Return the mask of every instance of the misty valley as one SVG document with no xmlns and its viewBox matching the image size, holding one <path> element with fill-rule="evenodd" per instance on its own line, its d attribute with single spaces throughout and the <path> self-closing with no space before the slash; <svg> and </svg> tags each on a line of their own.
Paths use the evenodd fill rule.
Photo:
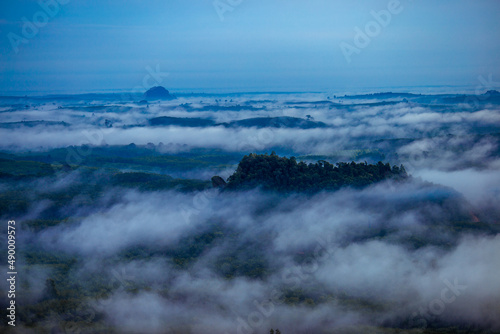
<svg viewBox="0 0 500 334">
<path fill-rule="evenodd" d="M 156 86 L 143 95 L 110 93 L 71 95 L 0 96 L 0 215 L 3 221 L 15 220 L 17 278 L 16 283 L 16 329 L 8 328 L 9 317 L 2 317 L 1 333 L 51 333 L 500 333 L 500 92 L 486 89 L 477 95 L 382 92 L 366 94 L 310 93 L 173 93 Z M 7 250 L 7 228 L 2 228 L 1 250 Z M 2 280 L 2 290 L 9 291 L 9 281 Z M 8 309 L 8 301 L 0 298 L 1 308 Z M 5 260 L 0 266 L 4 272 L 9 272 Z"/>
</svg>

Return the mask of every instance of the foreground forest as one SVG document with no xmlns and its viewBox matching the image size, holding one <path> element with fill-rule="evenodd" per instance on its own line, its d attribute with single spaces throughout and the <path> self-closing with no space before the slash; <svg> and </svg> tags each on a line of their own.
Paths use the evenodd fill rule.
<svg viewBox="0 0 500 334">
<path fill-rule="evenodd" d="M 274 151 L 269 155 L 260 155 L 252 154 L 243 157 L 234 174 L 229 177 L 227 188 L 239 190 L 260 186 L 265 189 L 283 192 L 298 191 L 313 192 L 335 190 L 348 186 L 359 188 L 388 179 L 404 179 L 408 177 L 404 165 L 391 167 L 388 163 L 384 164 L 380 161 L 375 165 L 370 165 L 366 163 L 338 163 L 334 165 L 326 161 L 307 164 L 301 160 L 298 164 L 295 157 L 278 157 Z"/>
</svg>

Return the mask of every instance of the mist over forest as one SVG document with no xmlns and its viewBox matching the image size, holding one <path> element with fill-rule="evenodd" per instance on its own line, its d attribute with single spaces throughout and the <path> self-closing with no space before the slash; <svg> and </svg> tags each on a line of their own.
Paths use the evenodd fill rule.
<svg viewBox="0 0 500 334">
<path fill-rule="evenodd" d="M 0 3 L 0 334 L 500 334 L 500 0 L 368 0 L 356 1 L 334 0 L 107 0 L 103 1 L 17 0 Z"/>
<path fill-rule="evenodd" d="M 338 95 L 326 93 L 252 93 L 212 94 L 172 92 L 167 99 L 135 94 L 0 96 L 0 215 L 3 221 L 15 219 L 18 278 L 16 298 L 18 323 L 15 329 L 1 329 L 7 333 L 269 333 L 271 329 L 287 333 L 500 333 L 500 146 L 500 92 L 487 88 L 475 95 L 376 92 L 364 95 Z M 7 249 L 6 229 L 2 229 L 1 250 Z M 0 280 L 1 291 L 8 291 L 7 280 Z M 2 328 L 7 328 L 8 318 L 2 317 Z M 1 262 L 1 271 L 8 272 L 6 263 Z M 0 299 L 4 311 L 8 301 Z"/>
</svg>

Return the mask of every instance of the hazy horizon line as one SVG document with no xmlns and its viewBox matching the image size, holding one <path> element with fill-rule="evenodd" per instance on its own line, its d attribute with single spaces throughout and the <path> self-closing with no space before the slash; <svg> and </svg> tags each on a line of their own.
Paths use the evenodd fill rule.
<svg viewBox="0 0 500 334">
<path fill-rule="evenodd" d="M 188 95 L 192 94 L 199 95 L 223 95 L 246 94 L 252 95 L 263 94 L 322 94 L 341 95 L 339 94 L 351 95 L 381 93 L 402 93 L 431 95 L 436 94 L 467 94 L 471 93 L 476 94 L 477 86 L 471 85 L 430 85 L 392 86 L 378 86 L 356 87 L 334 88 L 322 90 L 300 90 L 288 89 L 278 90 L 225 88 L 175 88 L 165 87 L 170 93 L 180 95 Z M 62 96 L 91 95 L 90 94 L 104 95 L 109 94 L 129 94 L 140 95 L 141 93 L 137 91 L 133 91 L 129 89 L 111 88 L 107 89 L 80 90 L 42 90 L 20 91 L 16 90 L 10 91 L 0 91 L 0 97 L 39 97 Z M 491 89 L 487 87 L 483 87 L 484 93 Z M 144 88 L 145 93 L 148 88 Z"/>
</svg>

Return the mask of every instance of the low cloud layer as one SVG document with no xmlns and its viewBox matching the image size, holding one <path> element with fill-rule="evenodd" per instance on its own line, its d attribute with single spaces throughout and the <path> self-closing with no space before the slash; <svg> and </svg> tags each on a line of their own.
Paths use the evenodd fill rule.
<svg viewBox="0 0 500 334">
<path fill-rule="evenodd" d="M 499 105 L 484 103 L 473 109 L 447 102 L 445 97 L 422 96 L 418 102 L 392 102 L 388 100 L 361 101 L 339 98 L 328 100 L 320 94 L 313 95 L 295 94 L 273 96 L 255 95 L 250 102 L 246 96 L 228 98 L 212 97 L 184 97 L 178 100 L 145 106 L 130 103 L 103 101 L 61 103 L 54 104 L 43 102 L 28 104 L 21 110 L 13 106 L 12 112 L 2 112 L 2 121 L 11 124 L 0 129 L 3 138 L 2 147 L 20 150 L 33 149 L 43 149 L 73 145 L 126 145 L 133 142 L 138 145 L 144 145 L 148 143 L 181 146 L 185 149 L 202 147 L 219 148 L 231 151 L 254 150 L 263 150 L 278 146 L 289 148 L 300 154 L 322 154 L 344 148 L 354 141 L 401 138 L 425 138 L 448 135 L 462 136 L 483 131 L 494 132 L 500 125 Z M 302 130 L 292 129 L 236 129 L 219 126 L 202 128 L 168 127 L 155 128 L 147 126 L 149 119 L 162 116 L 210 119 L 218 123 L 257 117 L 291 117 L 306 118 L 307 114 L 310 119 L 326 123 L 331 128 Z M 27 124 L 34 121 L 66 122 L 60 125 Z"/>
<path fill-rule="evenodd" d="M 29 258 L 22 258 L 21 277 L 26 280 L 20 300 L 26 303 L 41 303 L 54 297 L 71 299 L 71 291 L 86 291 L 85 300 L 74 316 L 90 324 L 127 333 L 265 333 L 276 327 L 284 333 L 303 333 L 326 330 L 338 333 L 384 331 L 376 328 L 420 328 L 461 326 L 469 329 L 500 330 L 500 287 L 497 282 L 500 275 L 500 209 L 499 146 L 497 131 L 500 122 L 497 105 L 485 105 L 473 111 L 453 103 L 448 106 L 408 102 L 359 105 L 357 100 L 331 100 L 340 105 L 313 103 L 309 94 L 282 97 L 264 96 L 235 98 L 230 103 L 268 108 L 255 111 L 204 111 L 208 98 L 183 97 L 179 100 L 145 106 L 115 103 L 93 112 L 59 104 L 2 114 L 6 123 L 37 120 L 64 121 L 71 125 L 8 125 L 0 129 L 2 149 L 17 154 L 82 144 L 90 146 L 137 144 L 168 155 L 200 148 L 242 153 L 279 148 L 289 154 L 312 156 L 328 155 L 336 157 L 358 149 L 376 153 L 392 164 L 404 163 L 413 177 L 404 182 L 383 182 L 364 189 L 344 189 L 312 195 L 267 193 L 260 190 L 233 192 L 211 189 L 203 191 L 141 191 L 109 186 L 97 199 L 82 193 L 64 207 L 54 209 L 54 199 L 33 202 L 20 221 L 42 218 L 52 209 L 70 218 L 39 230 L 22 225 L 18 247 L 56 257 L 69 265 L 66 273 L 75 286 L 59 285 L 57 268 L 29 264 Z M 218 122 L 262 116 L 308 117 L 330 126 L 316 129 L 199 127 L 145 127 L 148 118 L 160 116 L 185 117 L 209 117 Z M 33 200 L 44 194 L 81 187 L 86 180 L 80 170 L 69 172 L 58 171 L 56 175 L 17 185 L 29 188 Z M 46 327 L 69 332 L 84 330 L 56 312 L 44 319 Z M 184 172 L 210 178 L 211 168 Z M 96 184 L 104 177 L 94 170 Z M 194 111 L 180 104 L 192 103 Z M 356 160 L 372 159 L 359 154 Z M 106 119 L 114 124 L 106 128 Z M 223 174 L 231 173 L 226 165 Z"/>
<path fill-rule="evenodd" d="M 362 190 L 345 190 L 313 196 L 293 195 L 283 198 L 258 191 L 234 193 L 212 191 L 192 194 L 180 194 L 176 192 L 148 193 L 124 192 L 115 204 L 97 209 L 81 221 L 43 230 L 30 237 L 39 247 L 53 252 L 77 255 L 82 260 L 71 271 L 83 287 L 98 274 L 109 278 L 112 290 L 106 297 L 89 300 L 87 307 L 104 317 L 104 322 L 124 332 L 162 333 L 179 329 L 195 333 L 214 332 L 264 332 L 276 327 L 285 332 L 304 332 L 327 328 L 341 330 L 354 326 L 405 326 L 422 328 L 432 324 L 457 325 L 470 324 L 484 328 L 500 329 L 495 311 L 500 309 L 500 289 L 496 283 L 500 266 L 496 255 L 500 250 L 500 237 L 481 233 L 456 233 L 447 227 L 460 219 L 471 220 L 472 214 L 489 217 L 491 224 L 498 224 L 500 216 L 483 212 L 451 189 L 414 180 L 408 183 L 384 183 Z M 177 267 L 169 252 L 216 227 L 224 235 L 211 244 L 184 269 Z M 229 280 L 222 275 L 232 265 L 219 263 L 229 255 L 237 258 L 244 253 L 261 261 L 267 273 L 258 279 L 238 274 Z M 151 253 L 128 260 L 122 256 L 134 248 Z M 414 240 L 422 240 L 424 244 L 415 249 Z M 47 276 L 34 274 L 40 284 Z"/>
</svg>

